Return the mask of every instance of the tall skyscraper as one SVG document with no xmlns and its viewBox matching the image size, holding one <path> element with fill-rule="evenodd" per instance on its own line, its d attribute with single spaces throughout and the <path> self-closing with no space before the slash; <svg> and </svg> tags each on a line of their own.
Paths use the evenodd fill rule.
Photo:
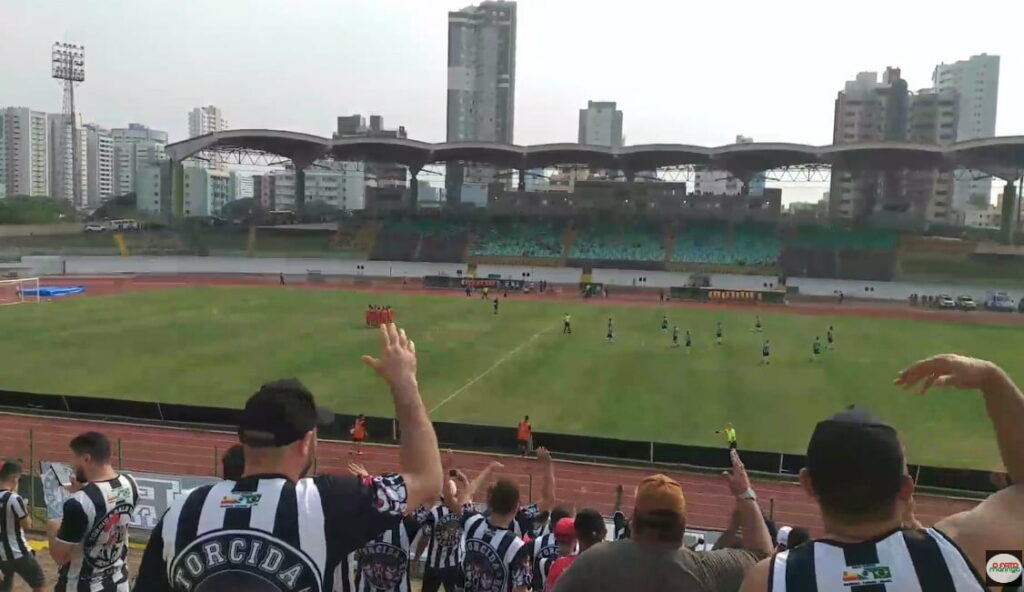
<svg viewBox="0 0 1024 592">
<path fill-rule="evenodd" d="M 935 67 L 932 79 L 934 87 L 940 92 L 955 91 L 959 96 L 958 120 L 956 130 L 957 141 L 991 137 L 995 136 L 1000 58 L 992 55 L 982 54 L 950 64 L 941 64 Z M 955 209 L 961 210 L 971 201 L 979 205 L 988 204 L 991 196 L 991 178 L 972 180 L 970 174 L 960 174 L 955 182 L 953 201 Z"/>
<path fill-rule="evenodd" d="M 86 156 L 87 180 L 86 191 L 87 205 L 91 207 L 97 207 L 114 194 L 114 143 L 110 131 L 95 124 L 87 124 L 83 130 L 86 141 Z"/>
<path fill-rule="evenodd" d="M 167 132 L 153 130 L 144 125 L 136 123 L 130 123 L 128 128 L 116 128 L 111 130 L 114 151 L 113 156 L 114 191 L 116 196 L 135 191 L 136 170 L 141 166 L 162 161 L 165 157 L 164 149 L 167 143 Z"/>
<path fill-rule="evenodd" d="M 588 101 L 587 109 L 579 109 L 579 126 L 578 139 L 580 144 L 603 146 L 615 148 L 621 147 L 623 143 L 622 129 L 623 123 L 623 114 L 621 110 L 616 110 L 616 102 L 608 102 Z"/>
<path fill-rule="evenodd" d="M 855 80 L 846 82 L 844 90 L 839 92 L 835 104 L 833 143 L 837 145 L 881 141 L 897 141 L 906 139 L 909 96 L 907 82 L 901 78 L 899 68 L 886 68 L 881 83 L 875 71 L 858 73 Z M 887 201 L 898 201 L 902 199 L 902 175 L 860 171 L 850 171 L 837 168 L 832 171 L 831 179 L 829 213 L 835 219 L 864 221 Z"/>
<path fill-rule="evenodd" d="M 724 170 L 697 170 L 694 179 L 694 192 L 698 194 L 721 195 L 740 195 L 743 191 L 743 181 Z M 747 185 L 747 195 L 756 196 L 763 196 L 765 187 L 765 176 L 762 171 L 752 176 Z M 735 144 L 746 144 L 753 143 L 753 138 L 741 135 L 736 135 Z"/>
<path fill-rule="evenodd" d="M 228 126 L 227 122 L 224 120 L 222 112 L 219 108 L 213 105 L 197 107 L 190 111 L 188 117 L 189 137 L 193 137 L 226 130 Z"/>
<path fill-rule="evenodd" d="M 947 145 L 957 141 L 957 117 L 958 93 L 948 90 L 922 89 L 910 98 L 909 106 L 907 140 L 914 143 Z M 904 207 L 915 213 L 928 224 L 954 224 L 953 201 L 954 178 L 951 171 L 930 170 L 912 170 L 905 173 L 904 182 Z"/>
<path fill-rule="evenodd" d="M 44 196 L 49 195 L 49 183 L 47 149 L 48 126 L 46 113 L 32 110 L 26 107 L 10 107 L 0 110 L 0 114 L 4 119 L 4 146 L 6 170 L 4 175 L 7 196 L 25 195 Z"/>
<path fill-rule="evenodd" d="M 85 158 L 78 158 L 78 171 L 74 171 L 75 159 L 73 148 L 73 131 L 67 120 L 69 115 L 57 113 L 47 114 L 47 151 L 48 159 L 47 166 L 49 178 L 49 196 L 62 199 L 71 203 L 76 207 L 85 207 L 87 203 L 74 203 L 74 177 L 77 173 L 82 188 L 87 186 L 87 164 Z M 85 155 L 87 139 L 85 134 L 79 133 L 79 155 Z M 81 129 L 80 121 L 76 126 Z"/>
<path fill-rule="evenodd" d="M 515 95 L 516 19 L 516 3 L 499 0 L 487 0 L 475 6 L 469 6 L 461 10 L 449 12 L 447 110 L 447 140 L 451 142 L 470 140 L 509 143 L 513 142 Z M 462 184 L 486 185 L 494 179 L 494 169 L 490 167 L 472 167 L 466 170 L 458 164 L 447 166 L 447 198 L 449 202 L 459 202 Z"/>
</svg>

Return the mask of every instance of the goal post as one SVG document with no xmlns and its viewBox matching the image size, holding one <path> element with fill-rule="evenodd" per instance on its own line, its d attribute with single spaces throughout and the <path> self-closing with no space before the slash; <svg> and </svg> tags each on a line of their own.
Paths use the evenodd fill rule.
<svg viewBox="0 0 1024 592">
<path fill-rule="evenodd" d="M 12 279 L 0 280 L 0 306 L 5 306 L 26 303 L 37 303 L 40 301 L 39 288 L 39 278 L 22 278 L 18 279 Z"/>
</svg>

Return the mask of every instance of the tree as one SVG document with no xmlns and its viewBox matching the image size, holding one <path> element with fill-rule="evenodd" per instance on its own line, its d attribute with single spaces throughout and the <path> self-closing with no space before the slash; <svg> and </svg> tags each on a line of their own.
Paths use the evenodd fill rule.
<svg viewBox="0 0 1024 592">
<path fill-rule="evenodd" d="M 257 213 L 257 202 L 252 198 L 243 198 L 226 203 L 222 208 L 221 212 L 221 216 L 231 221 L 240 222 L 244 222 Z"/>
<path fill-rule="evenodd" d="M 338 220 L 341 216 L 341 211 L 338 207 L 321 200 L 307 202 L 301 214 L 300 222 L 326 222 Z"/>
<path fill-rule="evenodd" d="M 0 224 L 45 224 L 76 221 L 77 216 L 71 204 L 66 200 L 43 196 L 31 196 L 19 195 L 0 200 Z"/>
<path fill-rule="evenodd" d="M 111 197 L 105 200 L 103 204 L 92 213 L 89 219 L 94 220 L 131 219 L 137 217 L 137 198 L 134 192 Z"/>
</svg>

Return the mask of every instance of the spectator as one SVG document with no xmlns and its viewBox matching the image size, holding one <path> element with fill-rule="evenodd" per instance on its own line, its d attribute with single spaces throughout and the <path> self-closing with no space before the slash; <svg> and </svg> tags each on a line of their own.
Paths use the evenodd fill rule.
<svg viewBox="0 0 1024 592">
<path fill-rule="evenodd" d="M 34 592 L 41 592 L 45 585 L 45 577 L 42 569 L 27 541 L 24 532 L 31 527 L 31 519 L 26 504 L 17 491 L 22 473 L 22 465 L 19 461 L 7 460 L 0 467 L 0 543 L 0 572 L 2 576 L 0 583 L 0 591 L 9 592 L 13 587 L 15 574 L 21 577 Z"/>
<path fill-rule="evenodd" d="M 519 487 L 508 479 L 500 479 L 488 490 L 486 514 L 477 513 L 469 507 L 461 508 L 461 520 L 463 531 L 461 546 L 463 554 L 462 563 L 463 589 L 467 592 L 524 592 L 529 589 L 532 579 L 530 554 L 526 542 L 509 527 L 516 521 L 520 498 Z"/>
<path fill-rule="evenodd" d="M 616 488 L 616 495 L 613 510 L 613 524 L 614 528 L 613 535 L 613 540 L 617 540 L 630 538 L 630 529 L 628 520 L 622 510 L 623 487 L 620 483 Z"/>
<path fill-rule="evenodd" d="M 534 531 L 539 535 L 528 543 L 532 564 L 533 577 L 532 590 L 544 590 L 548 573 L 555 559 L 566 554 L 566 550 L 554 529 L 561 521 L 568 520 L 567 527 L 571 533 L 573 511 L 563 506 L 555 506 L 550 512 L 544 524 L 551 525 L 548 529 L 543 524 L 539 527 L 535 524 Z M 569 548 L 570 553 L 574 550 Z"/>
<path fill-rule="evenodd" d="M 697 553 L 685 548 L 683 544 L 686 522 L 686 502 L 680 484 L 664 475 L 655 475 L 647 478 L 638 485 L 632 523 L 632 538 L 599 545 L 577 558 L 571 568 L 561 575 L 554 591 L 559 592 L 597 592 L 629 590 L 669 590 L 677 592 L 712 590 L 737 590 L 743 578 L 744 570 L 772 552 L 773 546 L 747 475 L 737 452 L 730 453 L 733 469 L 728 478 L 729 487 L 740 509 L 744 550 L 727 549 Z"/>
<path fill-rule="evenodd" d="M 101 592 L 126 592 L 129 587 L 129 570 L 125 559 L 128 554 L 128 525 L 139 498 L 138 486 L 133 478 L 125 474 L 118 474 L 111 465 L 111 443 L 105 435 L 97 432 L 85 432 L 72 439 L 69 444 L 73 456 L 71 481 L 68 490 L 72 496 L 64 502 L 62 518 L 51 520 L 47 526 L 50 555 L 59 567 L 55 592 L 75 592 L 81 590 Z"/>
<path fill-rule="evenodd" d="M 591 509 L 584 509 L 577 513 L 572 523 L 575 541 L 578 546 L 578 554 L 567 553 L 555 560 L 550 570 L 545 590 L 549 592 L 554 589 L 555 584 L 561 576 L 572 564 L 578 556 L 599 543 L 603 542 L 606 536 L 606 528 L 602 515 L 595 510 Z M 556 535 L 558 534 L 556 524 Z"/>
<path fill-rule="evenodd" d="M 415 344 L 392 324 L 380 328 L 383 352 L 379 359 L 364 355 L 363 361 L 388 383 L 403 430 L 400 451 L 401 474 L 362 478 L 321 475 L 306 479 L 316 452 L 317 426 L 333 422 L 334 414 L 316 405 L 312 394 L 295 378 L 266 383 L 247 402 L 240 419 L 239 438 L 244 447 L 245 472 L 239 481 L 225 481 L 201 487 L 176 500 L 151 534 L 134 589 L 140 592 L 183 592 L 187 590 L 335 590 L 335 566 L 375 536 L 394 525 L 409 510 L 437 498 L 443 480 L 436 437 L 418 392 Z"/>
<path fill-rule="evenodd" d="M 912 498 L 914 483 L 907 471 L 902 444 L 895 429 L 859 409 L 845 410 L 817 424 L 807 447 L 807 467 L 800 471 L 800 483 L 819 504 L 827 537 L 778 554 L 752 568 L 742 588 L 746 592 L 813 590 L 815 582 L 834 581 L 857 587 L 885 588 L 889 592 L 909 590 L 985 590 L 980 574 L 986 573 L 986 550 L 1024 548 L 1024 487 L 1014 485 L 993 494 L 973 509 L 939 520 L 933 528 L 921 528 L 913 517 Z M 990 362 L 949 354 L 916 362 L 901 373 L 895 383 L 909 389 L 921 382 L 921 394 L 934 385 L 981 391 L 992 422 L 1004 466 L 1016 484 L 1024 477 L 1024 396 L 1004 371 Z M 848 565 L 870 563 L 894 568 L 886 572 L 851 571 Z M 838 541 L 843 552 L 832 553 Z"/>
<path fill-rule="evenodd" d="M 452 468 L 453 462 L 451 453 L 444 456 L 446 472 L 450 478 L 446 484 L 448 488 L 440 503 L 430 508 L 423 507 L 418 510 L 416 515 L 419 523 L 424 530 L 423 540 L 427 551 L 427 556 L 423 574 L 422 592 L 437 592 L 443 584 L 446 592 L 455 592 L 459 579 L 460 562 L 459 557 L 459 545 L 462 532 L 459 513 L 452 510 L 444 499 L 454 500 L 460 494 L 468 490 L 470 483 L 462 471 Z M 492 460 L 491 469 L 502 467 L 501 463 Z M 417 557 L 423 553 L 421 549 L 416 552 Z M 471 500 L 472 492 L 465 499 Z"/>
<path fill-rule="evenodd" d="M 531 437 L 532 437 L 532 428 L 528 414 L 518 425 L 517 430 L 517 441 L 518 451 L 520 455 L 525 457 L 528 451 Z"/>
<path fill-rule="evenodd" d="M 555 482 L 554 465 L 549 451 L 545 447 L 537 448 L 537 459 L 544 470 L 541 485 L 540 498 L 537 503 L 520 507 L 506 528 L 512 530 L 515 535 L 525 538 L 537 538 L 546 534 L 546 529 L 542 526 L 538 528 L 536 522 L 543 514 L 550 515 L 555 506 Z M 494 469 L 503 467 L 500 463 L 492 462 L 463 490 L 451 509 L 459 513 L 472 502 L 472 497 L 488 480 Z"/>
<path fill-rule="evenodd" d="M 224 454 L 222 458 L 222 479 L 235 481 L 242 477 L 245 468 L 244 461 L 244 450 L 241 444 L 234 444 Z"/>
<path fill-rule="evenodd" d="M 794 548 L 810 539 L 807 529 L 800 527 L 783 526 L 778 531 L 776 538 L 776 551 L 781 552 L 790 548 Z"/>
</svg>

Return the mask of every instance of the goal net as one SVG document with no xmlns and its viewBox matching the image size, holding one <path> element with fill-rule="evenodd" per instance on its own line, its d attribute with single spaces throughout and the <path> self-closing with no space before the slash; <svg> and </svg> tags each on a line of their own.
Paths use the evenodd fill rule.
<svg viewBox="0 0 1024 592">
<path fill-rule="evenodd" d="M 29 302 L 40 302 L 39 289 L 39 278 L 23 278 L 17 279 L 0 280 L 0 306 L 14 305 Z"/>
</svg>

